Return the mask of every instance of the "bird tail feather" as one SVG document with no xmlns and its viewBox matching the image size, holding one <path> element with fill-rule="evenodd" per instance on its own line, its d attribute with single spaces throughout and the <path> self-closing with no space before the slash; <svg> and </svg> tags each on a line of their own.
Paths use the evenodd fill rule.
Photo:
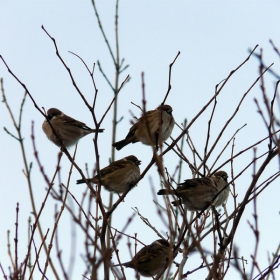
<svg viewBox="0 0 280 280">
<path fill-rule="evenodd" d="M 123 140 L 119 141 L 112 144 L 112 146 L 116 148 L 117 150 L 121 150 L 122 148 L 128 144 L 130 143 L 127 143 L 126 139 Z"/>
<path fill-rule="evenodd" d="M 105 129 L 98 129 L 98 133 L 102 133 Z M 93 132 L 96 132 L 96 129 L 92 129 Z"/>
<path fill-rule="evenodd" d="M 76 183 L 77 184 L 87 183 L 86 182 L 84 179 L 79 179 L 81 180 L 77 180 Z"/>
<path fill-rule="evenodd" d="M 157 194 L 160 195 L 164 195 L 175 194 L 173 190 L 164 189 L 160 189 L 162 190 L 159 190 Z"/>
</svg>

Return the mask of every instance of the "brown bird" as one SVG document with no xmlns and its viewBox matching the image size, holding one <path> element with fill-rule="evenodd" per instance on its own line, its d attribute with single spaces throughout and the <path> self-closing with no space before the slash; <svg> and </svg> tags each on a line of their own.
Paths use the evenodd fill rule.
<svg viewBox="0 0 280 280">
<path fill-rule="evenodd" d="M 125 146 L 131 143 L 141 142 L 146 145 L 154 145 L 158 148 L 159 143 L 164 141 L 168 139 L 172 132 L 175 122 L 175 121 L 172 115 L 172 107 L 168 105 L 163 105 L 158 107 L 154 110 L 146 112 L 147 113 L 141 116 L 137 121 L 130 129 L 125 139 L 115 143 L 113 145 L 117 150 L 121 150 Z"/>
<path fill-rule="evenodd" d="M 216 194 L 224 188 L 228 184 L 227 180 L 228 176 L 226 172 L 222 171 L 217 171 L 213 176 L 209 177 L 190 179 L 184 181 L 184 183 L 179 184 L 177 189 L 174 190 L 162 189 L 156 194 L 161 195 L 177 195 L 180 199 L 171 203 L 175 206 L 180 205 L 182 200 L 186 209 L 190 211 L 200 211 L 210 206 L 212 201 Z M 219 195 L 213 202 L 213 205 L 217 207 L 225 203 L 228 197 L 230 188 L 229 184 Z"/>
<path fill-rule="evenodd" d="M 138 157 L 131 155 L 119 160 L 113 162 L 106 167 L 100 170 L 101 179 L 100 183 L 104 186 L 107 191 L 118 193 L 122 193 L 134 186 L 140 175 L 140 171 L 139 166 L 142 162 L 136 158 Z M 97 175 L 92 178 L 86 180 L 89 182 L 98 183 L 99 179 Z M 86 183 L 85 180 L 81 179 L 77 180 L 77 184 Z"/>
<path fill-rule="evenodd" d="M 155 241 L 151 244 L 144 247 L 133 257 L 131 261 L 121 264 L 123 266 L 135 269 L 139 274 L 145 277 L 153 277 L 158 274 L 162 272 L 167 267 L 169 254 L 170 253 L 169 244 L 166 240 L 160 239 Z M 119 266 L 120 264 L 114 266 Z"/>
<path fill-rule="evenodd" d="M 61 143 L 54 133 L 49 123 L 50 122 L 52 126 L 61 140 L 62 140 L 65 147 L 69 147 L 74 145 L 83 137 L 91 133 L 96 132 L 96 130 L 90 128 L 83 123 L 72 118 L 66 115 L 58 109 L 54 108 L 50 108 L 47 112 L 47 117 L 49 121 L 45 120 L 42 125 L 42 128 L 48 139 L 61 148 Z M 104 129 L 98 129 L 99 133 L 104 131 Z"/>
</svg>

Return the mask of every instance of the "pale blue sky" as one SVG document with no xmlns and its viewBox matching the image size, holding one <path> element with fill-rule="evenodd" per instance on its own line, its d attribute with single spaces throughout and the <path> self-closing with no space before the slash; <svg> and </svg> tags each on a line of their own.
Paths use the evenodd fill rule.
<svg viewBox="0 0 280 280">
<path fill-rule="evenodd" d="M 125 117 L 118 127 L 117 140 L 125 136 L 130 124 L 130 109 L 138 116 L 139 111 L 131 102 L 141 105 L 141 71 L 145 73 L 147 108 L 152 110 L 159 105 L 167 91 L 169 66 L 179 50 L 181 54 L 174 65 L 172 75 L 172 89 L 166 103 L 172 105 L 176 122 L 181 123 L 185 117 L 190 121 L 214 94 L 215 86 L 222 80 L 248 56 L 248 50 L 258 44 L 263 50 L 266 64 L 275 63 L 273 69 L 279 73 L 279 60 L 269 43 L 269 38 L 280 48 L 279 28 L 280 24 L 279 12 L 280 6 L 278 1 L 121 1 L 119 5 L 119 27 L 120 55 L 130 67 L 121 75 L 123 80 L 128 73 L 132 79 L 119 94 L 119 117 Z M 0 53 L 17 76 L 26 85 L 40 107 L 55 107 L 93 127 L 91 116 L 72 85 L 67 72 L 55 54 L 53 43 L 41 28 L 42 24 L 56 40 L 60 53 L 72 71 L 79 86 L 87 99 L 91 102 L 94 92 L 90 78 L 82 63 L 67 51 L 74 51 L 90 66 L 99 59 L 112 83 L 114 76 L 112 61 L 98 27 L 91 1 L 0 1 Z M 1 229 L 0 233 L 1 263 L 6 270 L 10 262 L 6 256 L 6 230 L 10 229 L 13 237 L 14 230 L 16 201 L 20 203 L 20 262 L 25 257 L 27 221 L 30 212 L 28 191 L 22 170 L 23 166 L 18 143 L 1 130 L 0 141 L 1 148 L 0 153 L 1 198 L 0 207 Z M 22 128 L 29 162 L 34 162 L 32 178 L 38 208 L 44 196 L 46 186 L 35 162 L 30 136 L 31 132 L 31 121 L 35 120 L 35 135 L 40 158 L 47 174 L 51 176 L 54 170 L 58 151 L 57 147 L 48 141 L 41 129 L 42 118 L 28 98 L 24 110 Z M 261 269 L 266 268 L 268 252 L 273 252 L 279 243 L 279 178 L 258 199 L 259 226 L 261 231 L 258 259 Z M 258 76 L 258 61 L 253 58 L 231 78 L 219 97 L 212 133 L 212 143 L 222 127 L 234 110 L 241 97 Z M 267 135 L 252 98 L 256 97 L 262 102 L 260 87 L 256 85 L 245 100 L 237 116 L 222 139 L 217 149 L 216 155 L 236 130 L 246 123 L 246 127 L 237 135 L 235 150 L 239 151 Z M 116 210 L 114 225 L 121 229 L 132 212 L 131 207 L 136 207 L 164 233 L 166 229 L 158 219 L 152 200 L 149 180 L 151 176 L 156 190 L 160 188 L 158 176 L 154 167 Z M 252 221 L 252 206 L 249 205 L 234 244 L 238 247 L 242 256 L 249 261 L 255 241 L 247 220 Z M 7 98 L 12 109 L 17 114 L 24 90 L 7 71 L 4 64 L 0 61 L 0 76 L 4 78 L 4 85 Z M 105 31 L 114 51 L 114 1 L 97 1 L 97 6 Z M 99 119 L 114 96 L 96 66 L 95 81 L 98 89 L 97 114 Z M 111 150 L 111 127 L 112 111 L 106 117 L 103 126 L 107 132 L 100 136 L 100 162 L 102 167 L 107 165 Z M 203 152 L 210 109 L 191 127 L 190 131 L 199 153 Z M 91 137 L 86 137 L 79 143 L 77 161 L 82 168 L 87 161 L 90 168 L 94 167 L 94 150 Z M 136 144 L 128 146 L 116 154 L 117 159 L 133 153 L 142 160 L 141 171 L 151 159 L 151 147 Z M 138 238 L 148 244 L 158 237 L 136 217 L 127 230 L 128 235 L 138 231 Z M 81 279 L 84 267 L 79 254 L 84 250 L 83 239 L 78 245 L 72 279 Z M 59 233 L 62 247 L 66 250 L 63 242 L 70 243 L 70 220 L 65 212 Z M 242 199 L 251 178 L 252 167 L 236 182 L 239 203 Z M 53 227 L 54 203 L 50 200 L 42 217 L 45 230 Z M 250 151 L 235 161 L 236 174 L 243 169 L 252 158 L 254 152 Z M 11 121 L 3 102 L 1 108 L 0 127 L 6 126 L 13 133 Z M 85 189 L 74 184 L 80 175 L 74 170 L 70 189 L 78 198 Z M 170 173 L 174 172 L 178 160 L 170 152 L 164 159 Z M 191 270 L 199 266 L 201 261 L 196 253 L 188 261 L 184 271 Z M 67 158 L 62 159 L 62 181 L 66 181 L 70 166 Z M 266 74 L 268 95 L 273 95 L 273 80 Z M 205 277 L 206 269 L 192 275 L 190 279 L 201 279 Z M 189 169 L 185 166 L 183 180 L 192 177 Z M 274 173 L 278 169 L 277 160 L 266 175 Z M 127 252 L 122 252 L 121 257 L 124 262 L 130 258 Z M 231 196 L 227 204 L 230 211 L 233 207 L 233 200 Z M 258 149 L 259 154 L 266 150 L 267 142 Z M 230 157 L 229 149 L 219 163 Z M 180 131 L 175 127 L 172 136 L 176 137 Z M 65 250 L 63 254 L 65 262 L 70 261 Z M 127 275 L 133 278 L 134 272 L 126 269 Z M 239 277 L 232 268 L 231 277 Z M 124 237 L 120 242 L 124 247 L 127 241 Z M 230 174 L 230 165 L 223 168 Z M 185 153 L 190 158 L 190 151 L 186 148 Z M 210 162 L 215 160 L 214 154 Z"/>
</svg>

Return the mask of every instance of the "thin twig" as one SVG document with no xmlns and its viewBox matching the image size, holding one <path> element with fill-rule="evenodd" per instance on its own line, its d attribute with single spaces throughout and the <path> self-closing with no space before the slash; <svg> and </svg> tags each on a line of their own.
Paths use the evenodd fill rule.
<svg viewBox="0 0 280 280">
<path fill-rule="evenodd" d="M 171 78 L 172 68 L 175 62 L 180 54 L 180 51 L 179 51 L 176 56 L 172 63 L 169 66 L 169 76 L 168 85 L 168 89 L 166 94 L 163 100 L 162 105 L 164 104 L 170 92 L 171 88 Z"/>
</svg>

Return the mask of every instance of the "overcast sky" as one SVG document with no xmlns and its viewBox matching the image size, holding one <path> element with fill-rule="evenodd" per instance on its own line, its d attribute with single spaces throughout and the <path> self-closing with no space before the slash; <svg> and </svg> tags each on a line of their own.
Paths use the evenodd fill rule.
<svg viewBox="0 0 280 280">
<path fill-rule="evenodd" d="M 262 47 L 266 64 L 274 63 L 273 69 L 280 74 L 279 59 L 269 43 L 270 38 L 280 49 L 279 24 L 280 3 L 276 1 L 140 1 L 119 0 L 119 39 L 120 55 L 129 66 L 122 74 L 121 81 L 129 74 L 131 78 L 119 95 L 119 118 L 124 117 L 118 126 L 117 139 L 124 138 L 130 126 L 131 111 L 138 117 L 140 112 L 131 102 L 142 105 L 141 73 L 144 71 L 147 109 L 154 109 L 162 102 L 168 87 L 168 77 L 169 65 L 180 50 L 181 53 L 172 69 L 172 88 L 166 103 L 172 106 L 175 120 L 181 124 L 186 117 L 190 121 L 214 94 L 216 85 L 220 82 L 248 56 L 248 51 L 258 45 L 257 54 Z M 27 87 L 40 107 L 57 107 L 67 114 L 93 127 L 93 122 L 90 114 L 73 86 L 66 70 L 56 55 L 53 43 L 42 29 L 42 24 L 55 39 L 61 55 L 71 70 L 79 87 L 91 104 L 95 92 L 90 77 L 80 60 L 67 51 L 71 51 L 82 57 L 90 67 L 99 60 L 110 81 L 114 84 L 114 70 L 111 58 L 97 23 L 91 1 L 0 1 L 0 53 L 11 69 Z M 10 229 L 13 241 L 15 226 L 15 212 L 16 202 L 20 204 L 19 223 L 19 261 L 24 260 L 27 243 L 27 221 L 31 211 L 29 195 L 25 178 L 22 172 L 23 164 L 19 144 L 1 129 L 0 142 L 0 180 L 1 194 L 0 209 L 1 229 L 0 233 L 1 263 L 6 271 L 10 263 L 6 253 L 6 230 Z M 46 185 L 35 161 L 31 138 L 31 120 L 34 124 L 37 149 L 46 173 L 51 177 L 54 171 L 59 149 L 48 141 L 41 129 L 43 118 L 28 97 L 24 108 L 22 128 L 28 162 L 33 162 L 32 179 L 36 203 L 38 209 L 44 197 Z M 247 124 L 236 136 L 235 153 L 267 136 L 266 129 L 258 113 L 253 98 L 263 101 L 258 83 L 250 92 L 241 107 L 236 117 L 229 127 L 208 164 L 215 162 L 215 157 L 238 128 Z M 279 244 L 279 178 L 258 199 L 259 228 L 261 232 L 258 259 L 261 270 L 268 266 L 268 260 Z M 242 96 L 258 77 L 258 61 L 253 56 L 229 81 L 219 96 L 211 134 L 210 144 L 214 142 L 222 127 L 233 112 Z M 164 234 L 166 228 L 159 220 L 152 200 L 151 179 L 156 190 L 161 187 L 155 166 L 115 211 L 113 225 L 121 230 L 133 212 L 132 207 L 136 207 Z M 247 266 L 250 272 L 252 251 L 256 242 L 247 220 L 252 223 L 253 207 L 249 204 L 234 243 L 239 249 L 242 256 L 249 261 Z M 16 118 L 24 90 L 8 72 L 0 60 L 0 77 L 3 77 L 6 96 Z M 97 1 L 97 6 L 104 29 L 115 53 L 114 15 L 115 1 Z M 100 119 L 113 97 L 112 91 L 96 66 L 94 78 L 98 91 L 96 115 Z M 100 137 L 100 167 L 107 166 L 111 152 L 111 136 L 112 110 L 101 125 L 107 130 Z M 88 162 L 90 170 L 95 166 L 94 149 L 91 136 L 87 136 L 79 142 L 76 160 L 82 169 Z M 190 133 L 199 152 L 203 154 L 208 120 L 211 112 L 210 107 L 191 128 Z M 152 156 L 151 148 L 138 143 L 127 147 L 116 153 L 116 160 L 133 153 L 142 161 L 141 170 L 145 168 Z M 137 231 L 139 239 L 148 244 L 159 238 L 137 216 L 125 232 L 132 235 Z M 71 220 L 66 213 L 61 221 L 62 227 L 58 230 L 64 260 L 68 267 L 70 253 L 64 244 L 71 242 Z M 85 268 L 81 257 L 84 247 L 82 239 L 77 244 L 72 279 L 81 279 Z M 238 196 L 237 202 L 241 202 L 251 179 L 251 167 L 235 182 Z M 55 202 L 49 199 L 42 217 L 44 231 L 53 227 Z M 235 173 L 240 172 L 253 159 L 252 149 L 235 161 Z M 9 114 L 2 102 L 0 125 L 15 134 Z M 172 175 L 177 166 L 177 156 L 169 152 L 163 160 Z M 80 175 L 74 170 L 70 189 L 79 199 L 85 187 L 76 186 L 75 181 Z M 202 263 L 197 253 L 188 260 L 184 272 L 194 269 Z M 70 166 L 68 159 L 63 156 L 61 179 L 66 182 Z M 266 79 L 267 94 L 272 98 L 275 82 L 268 73 Z M 189 279 L 204 279 L 207 270 L 200 270 Z M 276 159 L 265 175 L 269 176 L 279 169 Z M 218 166 L 231 156 L 229 148 L 215 166 Z M 182 179 L 192 178 L 190 170 L 184 165 Z M 122 251 L 120 256 L 124 262 L 130 259 L 128 251 Z M 233 269 L 226 279 L 238 279 L 239 275 Z M 267 150 L 267 142 L 258 148 L 257 155 Z M 229 211 L 233 209 L 233 199 L 230 195 L 228 202 Z M 176 138 L 180 132 L 176 127 L 171 135 Z M 230 175 L 230 164 L 222 168 Z M 134 272 L 126 269 L 128 277 L 134 277 Z M 190 150 L 186 146 L 185 153 L 191 158 Z M 125 247 L 127 239 L 123 238 L 120 243 Z M 49 279 L 54 279 L 49 268 L 48 273 Z M 103 191 L 104 198 L 109 195 Z M 36 236 L 38 247 L 40 239 Z M 78 238 L 80 232 L 76 229 Z"/>
</svg>

